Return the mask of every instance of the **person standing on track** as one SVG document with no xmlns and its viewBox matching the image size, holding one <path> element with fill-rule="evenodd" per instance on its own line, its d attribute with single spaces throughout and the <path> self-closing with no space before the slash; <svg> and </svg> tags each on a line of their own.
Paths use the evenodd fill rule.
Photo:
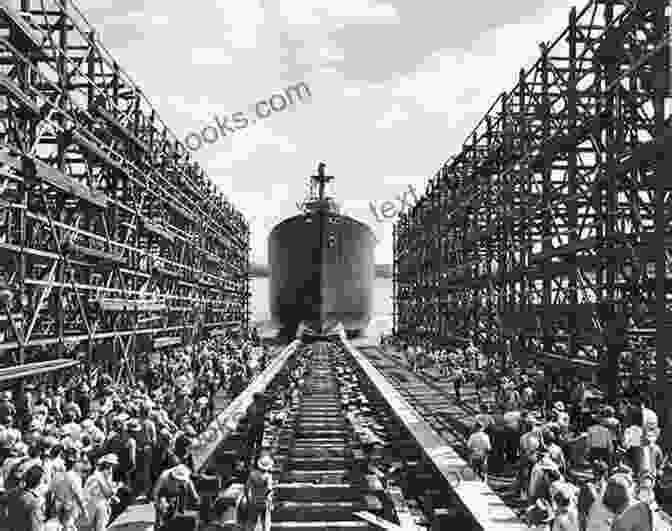
<svg viewBox="0 0 672 531">
<path fill-rule="evenodd" d="M 475 473 L 486 483 L 488 479 L 488 469 L 487 465 L 488 455 L 492 449 L 492 445 L 489 437 L 484 430 L 484 426 L 480 422 L 476 422 L 474 426 L 474 431 L 468 440 L 467 447 L 470 452 L 470 464 Z"/>
<path fill-rule="evenodd" d="M 245 527 L 246 531 L 254 531 L 261 518 L 262 531 L 269 531 L 271 526 L 270 516 L 272 509 L 272 501 L 274 485 L 272 475 L 272 470 L 275 464 L 273 459 L 270 454 L 264 453 L 259 459 L 257 463 L 257 467 L 251 472 L 246 483 L 245 494 L 247 501 L 248 510 L 247 521 Z"/>
<path fill-rule="evenodd" d="M 250 464 L 252 463 L 256 454 L 261 448 L 263 441 L 266 407 L 264 395 L 261 393 L 255 393 L 253 396 L 253 402 L 249 414 L 250 425 L 248 439 L 250 446 Z"/>
<path fill-rule="evenodd" d="M 461 388 L 464 382 L 464 372 L 461 366 L 456 366 L 453 375 L 453 385 L 455 394 L 455 398 L 457 403 L 461 403 L 462 401 L 461 392 Z"/>
</svg>

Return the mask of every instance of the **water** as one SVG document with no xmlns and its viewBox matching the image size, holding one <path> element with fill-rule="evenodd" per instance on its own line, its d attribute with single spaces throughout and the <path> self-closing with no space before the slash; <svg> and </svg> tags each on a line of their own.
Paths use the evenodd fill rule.
<svg viewBox="0 0 672 531">
<path fill-rule="evenodd" d="M 390 333 L 392 329 L 392 321 L 393 305 L 392 300 L 393 290 L 391 278 L 376 278 L 374 284 L 373 314 L 371 323 L 366 331 L 366 335 L 375 337 L 383 333 Z M 260 277 L 251 279 L 251 319 L 253 323 L 258 323 L 262 331 L 268 328 L 270 319 L 269 300 L 269 278 Z"/>
</svg>

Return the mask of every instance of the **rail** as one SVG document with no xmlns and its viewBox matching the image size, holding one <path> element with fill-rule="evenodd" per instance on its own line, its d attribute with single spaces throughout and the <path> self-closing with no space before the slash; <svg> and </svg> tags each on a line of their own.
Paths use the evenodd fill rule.
<svg viewBox="0 0 672 531">
<path fill-rule="evenodd" d="M 225 410 L 219 413 L 204 433 L 199 436 L 200 446 L 191 449 L 195 471 L 200 471 L 220 444 L 235 430 L 239 423 L 246 415 L 253 401 L 254 393 L 263 393 L 282 369 L 301 343 L 299 340 L 295 340 L 286 347 L 283 352 L 274 359 L 254 380 L 244 391 L 233 400 Z"/>
<path fill-rule="evenodd" d="M 424 453 L 447 482 L 458 499 L 474 520 L 484 531 L 521 531 L 529 529 L 486 483 L 476 479 L 468 464 L 448 445 L 444 441 L 372 364 L 345 339 L 344 346 L 373 385 L 387 402 L 391 410 L 411 434 Z"/>
</svg>

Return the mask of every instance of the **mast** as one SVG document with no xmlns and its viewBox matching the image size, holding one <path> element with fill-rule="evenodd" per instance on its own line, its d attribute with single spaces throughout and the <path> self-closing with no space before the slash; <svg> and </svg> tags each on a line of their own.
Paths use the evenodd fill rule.
<svg viewBox="0 0 672 531">
<path fill-rule="evenodd" d="M 320 162 L 317 169 L 317 174 L 310 177 L 310 192 L 307 198 L 301 203 L 297 203 L 297 207 L 306 214 L 315 213 L 321 211 L 338 214 L 340 210 L 338 205 L 333 198 L 326 195 L 326 184 L 335 179 L 334 176 L 329 176 L 325 174 L 326 163 Z"/>
<path fill-rule="evenodd" d="M 324 200 L 325 185 L 329 182 L 334 179 L 334 176 L 326 176 L 325 173 L 326 164 L 323 162 L 318 163 L 317 175 L 311 176 L 311 179 L 318 184 L 319 188 L 319 192 L 318 197 L 320 201 Z"/>
</svg>

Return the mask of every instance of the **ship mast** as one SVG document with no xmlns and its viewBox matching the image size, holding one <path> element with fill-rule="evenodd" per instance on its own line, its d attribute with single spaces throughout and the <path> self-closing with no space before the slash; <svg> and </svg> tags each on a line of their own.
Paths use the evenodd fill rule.
<svg viewBox="0 0 672 531">
<path fill-rule="evenodd" d="M 310 191 L 308 196 L 301 204 L 297 203 L 297 207 L 305 213 L 309 214 L 321 211 L 338 214 L 340 210 L 334 199 L 326 195 L 326 186 L 330 181 L 334 180 L 334 176 L 327 176 L 325 173 L 326 163 L 320 162 L 317 169 L 317 175 L 310 176 Z"/>
<path fill-rule="evenodd" d="M 325 198 L 324 195 L 325 189 L 325 185 L 329 182 L 334 179 L 334 176 L 326 176 L 324 172 L 325 172 L 326 165 L 323 161 L 318 164 L 317 175 L 310 176 L 312 180 L 319 185 L 319 189 L 318 200 L 322 202 Z"/>
</svg>

